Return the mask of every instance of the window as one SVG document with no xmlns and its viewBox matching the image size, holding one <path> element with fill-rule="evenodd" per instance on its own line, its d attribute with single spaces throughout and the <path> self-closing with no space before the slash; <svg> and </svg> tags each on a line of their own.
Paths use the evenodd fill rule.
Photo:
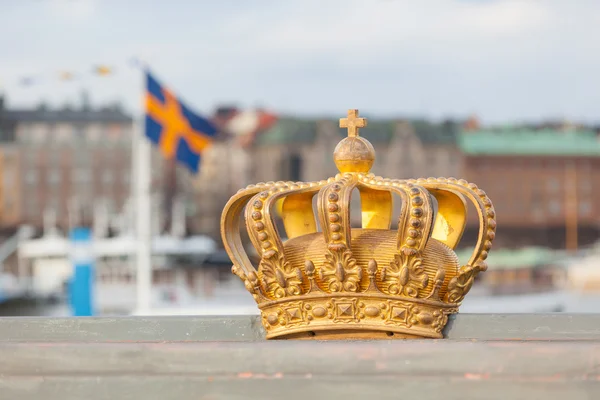
<svg viewBox="0 0 600 400">
<path fill-rule="evenodd" d="M 59 170 L 55 169 L 48 171 L 48 175 L 47 179 L 49 184 L 53 184 L 54 185 L 60 183 L 60 181 L 61 175 Z"/>
<path fill-rule="evenodd" d="M 379 155 L 375 160 L 373 167 L 373 169 L 380 171 L 384 169 L 385 167 L 385 163 L 386 159 L 385 154 L 386 156 L 386 152 L 383 149 L 377 152 L 378 156 Z M 302 160 L 300 160 L 298 167 L 301 168 L 302 166 Z M 295 181 L 299 181 L 301 179 L 294 179 Z M 293 163 L 290 167 L 294 168 Z M 301 169 L 300 171 L 299 170 L 301 176 Z"/>
<path fill-rule="evenodd" d="M 554 169 L 562 169 L 564 163 L 557 161 L 548 161 L 547 163 L 547 167 Z"/>
<path fill-rule="evenodd" d="M 530 164 L 533 170 L 534 169 L 543 169 L 542 161 L 539 159 L 533 158 L 535 159 L 531 159 Z"/>
<path fill-rule="evenodd" d="M 153 168 L 151 174 L 153 179 L 159 182 L 163 175 L 163 172 L 161 168 Z"/>
<path fill-rule="evenodd" d="M 5 130 L 0 130 L 0 139 L 4 142 L 16 142 L 15 131 L 11 129 Z"/>
<path fill-rule="evenodd" d="M 551 200 L 549 203 L 549 211 L 551 215 L 556 215 L 560 214 L 561 210 L 561 204 L 559 201 L 555 200 Z"/>
<path fill-rule="evenodd" d="M 537 180 L 532 180 L 529 182 L 523 182 L 527 188 L 527 183 L 529 183 L 530 193 L 531 194 L 529 203 L 528 203 L 530 211 L 534 220 L 541 220 L 548 210 L 544 209 L 545 208 L 540 206 L 546 202 L 543 193 L 543 186 L 541 182 Z M 502 188 L 498 188 L 500 194 L 505 192 L 504 187 L 503 186 Z M 528 212 L 524 208 L 522 211 L 524 214 Z"/>
<path fill-rule="evenodd" d="M 13 169 L 15 166 L 15 155 L 13 154 L 4 154 L 4 163 L 5 169 Z"/>
<path fill-rule="evenodd" d="M 580 181 L 580 186 L 582 193 L 588 195 L 591 193 L 592 189 L 592 181 L 588 179 L 586 180 Z"/>
<path fill-rule="evenodd" d="M 293 154 L 290 158 L 289 163 L 289 180 L 296 182 L 302 180 L 302 167 L 303 161 L 301 157 L 297 154 Z"/>
<path fill-rule="evenodd" d="M 26 124 L 21 124 L 16 128 L 16 132 L 17 140 L 22 143 L 29 143 L 30 141 L 30 130 L 28 125 Z"/>
<path fill-rule="evenodd" d="M 62 189 L 60 184 L 51 184 L 49 183 L 47 187 L 47 194 L 50 196 L 58 196 L 59 193 L 61 193 L 61 189 Z"/>
<path fill-rule="evenodd" d="M 129 143 L 131 142 L 131 138 L 133 133 L 132 128 L 130 124 L 126 124 L 128 125 L 123 125 L 121 128 L 121 140 Z"/>
<path fill-rule="evenodd" d="M 102 175 L 102 179 L 103 183 L 107 185 L 113 183 L 113 175 L 112 171 L 108 170 L 105 170 Z"/>
<path fill-rule="evenodd" d="M 107 132 L 108 130 L 108 135 L 109 140 L 114 141 L 116 141 L 120 139 L 122 131 L 122 128 L 120 124 L 110 124 L 108 127 Z"/>
<path fill-rule="evenodd" d="M 15 179 L 13 171 L 7 169 L 4 174 L 4 183 L 5 187 L 10 188 L 12 188 L 15 183 Z"/>
<path fill-rule="evenodd" d="M 81 183 L 85 183 L 89 182 L 91 178 L 91 174 L 89 170 L 84 168 L 79 167 L 73 170 L 73 178 L 72 176 L 73 181 Z"/>
<path fill-rule="evenodd" d="M 559 190 L 560 186 L 560 184 L 557 178 L 551 177 L 552 178 L 548 178 L 546 182 L 547 187 L 550 192 L 556 192 Z"/>
<path fill-rule="evenodd" d="M 35 143 L 42 143 L 46 141 L 47 140 L 48 132 L 48 126 L 44 124 L 39 124 L 39 123 L 33 125 L 31 131 L 31 141 Z"/>
<path fill-rule="evenodd" d="M 581 160 L 579 164 L 582 170 L 589 171 L 591 171 L 591 164 L 589 160 Z"/>
<path fill-rule="evenodd" d="M 105 209 L 108 215 L 112 215 L 116 210 L 115 208 L 114 201 L 112 198 L 104 198 L 103 200 Z"/>
<path fill-rule="evenodd" d="M 5 203 L 5 210 L 8 215 L 13 214 L 14 212 L 14 198 L 11 196 L 6 196 Z"/>
<path fill-rule="evenodd" d="M 34 164 L 37 156 L 36 152 L 32 150 L 29 148 L 24 148 L 24 152 L 23 150 L 22 155 L 23 164 Z"/>
<path fill-rule="evenodd" d="M 26 209 L 27 215 L 31 218 L 33 218 L 38 216 L 38 210 L 37 197 L 35 196 L 28 196 L 26 202 Z"/>
<path fill-rule="evenodd" d="M 579 204 L 579 211 L 580 215 L 584 216 L 588 216 L 591 214 L 592 210 L 592 206 L 589 200 L 585 201 L 584 201 Z"/>
<path fill-rule="evenodd" d="M 89 150 L 83 149 L 79 149 L 75 151 L 74 150 L 75 163 L 78 168 L 82 168 L 90 164 L 91 160 L 91 154 Z"/>
<path fill-rule="evenodd" d="M 59 166 L 61 162 L 61 155 L 59 151 L 55 150 L 51 150 L 47 152 L 49 164 L 52 166 Z"/>
<path fill-rule="evenodd" d="M 86 130 L 84 125 L 78 124 L 73 126 L 73 139 L 74 139 L 80 142 L 84 142 L 87 139 L 85 134 Z"/>
<path fill-rule="evenodd" d="M 27 171 L 25 175 L 25 182 L 29 184 L 36 184 L 38 179 L 38 175 L 36 170 L 32 169 L 28 171 Z"/>
<path fill-rule="evenodd" d="M 91 207 L 88 205 L 90 205 L 92 200 L 91 191 L 87 186 L 79 186 L 77 189 L 80 194 L 80 198 L 82 203 L 82 210 L 86 213 L 88 213 Z"/>
<path fill-rule="evenodd" d="M 98 124 L 92 124 L 87 127 L 86 138 L 86 140 L 90 143 L 95 143 L 99 141 L 101 137 L 102 133 L 102 126 Z"/>
<path fill-rule="evenodd" d="M 162 169 L 162 168 L 165 163 L 165 159 L 163 155 L 158 151 L 153 148 L 152 150 L 151 158 L 152 164 L 154 168 L 152 169 Z"/>
<path fill-rule="evenodd" d="M 67 124 L 59 124 L 56 128 L 56 132 L 54 136 L 55 137 L 57 142 L 66 143 L 71 141 L 73 134 L 73 129 L 71 125 Z"/>
<path fill-rule="evenodd" d="M 58 195 L 56 193 L 49 197 L 49 198 L 47 202 L 47 208 L 50 210 L 55 211 L 58 209 L 59 203 Z"/>
</svg>

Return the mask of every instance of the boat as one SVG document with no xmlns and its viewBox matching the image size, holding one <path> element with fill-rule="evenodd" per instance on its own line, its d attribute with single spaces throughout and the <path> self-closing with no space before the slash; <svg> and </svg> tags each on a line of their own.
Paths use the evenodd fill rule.
<svg viewBox="0 0 600 400">
<path fill-rule="evenodd" d="M 579 256 L 572 259 L 567 268 L 567 287 L 571 290 L 584 293 L 600 293 L 600 241 L 581 252 Z"/>
</svg>

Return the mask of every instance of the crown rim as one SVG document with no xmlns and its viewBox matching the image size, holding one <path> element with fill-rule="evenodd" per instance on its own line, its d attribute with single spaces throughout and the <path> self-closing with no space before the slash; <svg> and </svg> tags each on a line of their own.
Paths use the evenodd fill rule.
<svg viewBox="0 0 600 400">
<path fill-rule="evenodd" d="M 459 304 L 432 302 L 425 303 L 413 298 L 401 298 L 383 295 L 338 293 L 317 297 L 299 296 L 299 299 L 287 299 L 277 304 L 259 305 L 263 325 L 266 331 L 268 339 L 281 338 L 299 334 L 310 336 L 316 332 L 339 338 L 354 337 L 353 332 L 348 336 L 343 331 L 387 333 L 391 337 L 390 333 L 405 335 L 414 338 L 443 338 L 442 331 L 446 324 L 448 316 L 458 311 Z M 396 336 L 396 338 L 406 338 L 406 336 Z"/>
</svg>

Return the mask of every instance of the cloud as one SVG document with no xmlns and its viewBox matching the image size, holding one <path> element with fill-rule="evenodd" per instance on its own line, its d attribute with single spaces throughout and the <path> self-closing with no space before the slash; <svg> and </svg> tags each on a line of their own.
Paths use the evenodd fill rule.
<svg viewBox="0 0 600 400">
<path fill-rule="evenodd" d="M 89 20 L 94 14 L 97 8 L 97 0 L 50 0 L 45 4 L 51 17 L 60 19 L 64 21 L 76 22 L 80 23 Z"/>
<path fill-rule="evenodd" d="M 130 57 L 138 56 L 148 61 L 159 76 L 199 110 L 211 110 L 219 101 L 250 105 L 260 103 L 279 110 L 314 114 L 335 113 L 351 106 L 368 109 L 372 113 L 403 114 L 418 113 L 436 117 L 477 113 L 487 122 L 553 116 L 598 119 L 596 105 L 600 100 L 597 71 L 600 64 L 596 38 L 600 36 L 600 2 L 589 0 L 570 2 L 558 0 L 535 1 L 361 0 L 305 0 L 301 2 L 223 0 L 218 2 L 150 2 L 138 0 L 111 2 L 55 0 L 49 3 L 19 3 L 0 14 L 0 45 L 4 51 L 0 74 L 12 103 L 30 104 L 43 95 L 57 99 L 75 96 L 75 86 L 48 85 L 26 91 L 7 82 L 24 71 L 86 68 L 96 63 L 112 63 L 120 69 L 114 78 L 86 83 L 97 100 L 111 100 L 122 95 L 131 107 L 138 107 L 136 75 L 126 65 Z M 28 19 L 27 29 L 22 21 Z"/>
<path fill-rule="evenodd" d="M 459 4 L 441 0 L 420 2 L 408 1 L 379 2 L 347 1 L 342 8 L 339 2 L 316 3 L 307 2 L 285 14 L 281 19 L 270 24 L 264 24 L 256 38 L 256 46 L 263 53 L 282 53 L 302 56 L 306 53 L 314 54 L 331 53 L 352 56 L 357 60 L 381 56 L 400 47 L 420 47 L 424 53 L 429 49 L 422 47 L 423 43 L 443 48 L 451 44 L 469 43 L 506 38 L 516 38 L 533 34 L 551 25 L 551 15 L 541 3 L 514 1 Z"/>
</svg>

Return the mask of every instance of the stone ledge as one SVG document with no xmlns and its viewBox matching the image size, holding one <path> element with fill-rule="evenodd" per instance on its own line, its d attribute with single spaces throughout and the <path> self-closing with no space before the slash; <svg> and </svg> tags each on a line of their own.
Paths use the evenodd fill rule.
<svg viewBox="0 0 600 400">
<path fill-rule="evenodd" d="M 359 341 L 266 341 L 258 316 L 189 317 L 46 318 L 38 317 L 0 318 L 0 398 L 26 400 L 43 398 L 49 400 L 79 399 L 96 400 L 130 399 L 159 400 L 175 398 L 179 400 L 252 399 L 304 400 L 311 399 L 361 399 L 373 397 L 378 400 L 405 398 L 457 400 L 470 399 L 526 399 L 565 400 L 600 398 L 600 314 L 459 314 L 452 317 L 445 331 L 446 339 Z"/>
<path fill-rule="evenodd" d="M 453 400 L 476 399 L 537 399 L 552 400 L 600 398 L 600 343 L 593 341 L 539 341 L 517 342 L 438 340 L 335 342 L 301 341 L 115 343 L 0 343 L 0 398 L 25 400 L 42 398 L 49 400 L 80 399 L 92 400 L 137 399 L 149 400 L 162 399 L 261 399 L 296 400 L 319 399 L 436 399 Z"/>
<path fill-rule="evenodd" d="M 118 342 L 209 341 L 253 341 L 264 340 L 264 332 L 258 316 L 239 315 L 218 317 L 210 316 L 95 317 L 77 318 L 17 317 L 0 318 L 0 343 L 13 342 Z M 558 314 L 459 314 L 451 316 L 444 332 L 445 338 L 456 340 L 552 340 L 558 341 L 573 340 L 600 341 L 600 314 Z"/>
</svg>

